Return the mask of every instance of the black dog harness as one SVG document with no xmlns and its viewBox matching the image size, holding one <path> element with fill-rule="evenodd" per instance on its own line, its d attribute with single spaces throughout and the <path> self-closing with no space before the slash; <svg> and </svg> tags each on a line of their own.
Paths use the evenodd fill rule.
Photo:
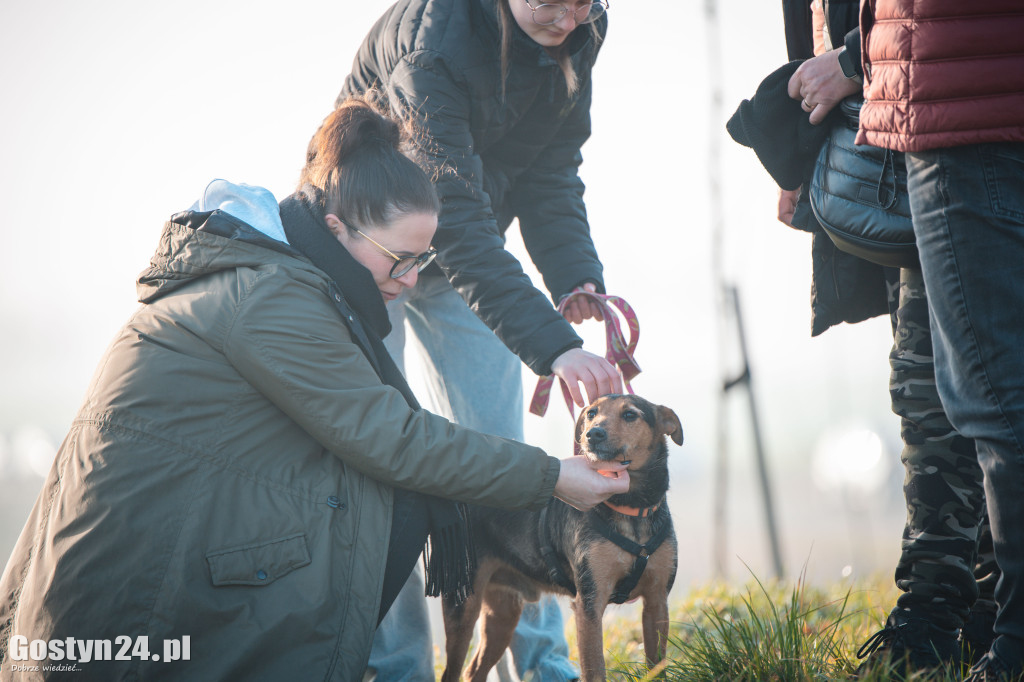
<svg viewBox="0 0 1024 682">
<path fill-rule="evenodd" d="M 668 536 L 671 530 L 671 524 L 667 522 L 667 517 L 662 517 L 660 525 L 645 544 L 641 545 L 616 532 L 610 524 L 595 514 L 591 519 L 602 536 L 636 557 L 630 572 L 616 584 L 615 589 L 610 598 L 610 603 L 621 604 L 627 601 L 631 592 L 635 589 L 646 568 L 649 558 L 660 546 Z M 551 581 L 567 590 L 574 598 L 577 594 L 576 586 L 560 567 L 546 528 L 547 506 L 541 512 L 539 520 L 539 530 L 541 542 L 541 552 L 548 569 L 548 576 Z"/>
</svg>

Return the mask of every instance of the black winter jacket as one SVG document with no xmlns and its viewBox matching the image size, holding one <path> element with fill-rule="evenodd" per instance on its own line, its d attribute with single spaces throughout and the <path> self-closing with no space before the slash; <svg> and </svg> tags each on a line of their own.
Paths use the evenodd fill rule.
<svg viewBox="0 0 1024 682">
<path fill-rule="evenodd" d="M 807 192 L 803 191 L 792 221 L 795 226 L 813 233 L 812 254 L 812 280 L 811 299 L 812 315 L 811 334 L 815 336 L 842 322 L 854 323 L 889 312 L 885 281 L 898 279 L 898 273 L 839 250 L 818 224 L 810 208 Z M 857 24 L 859 5 L 858 0 L 825 0 L 826 23 L 831 35 L 832 49 L 845 43 L 856 64 L 860 63 L 859 29 Z M 813 35 L 809 0 L 782 0 L 789 59 L 807 59 L 813 57 Z M 805 188 L 809 181 L 809 174 L 802 183 Z"/>
<path fill-rule="evenodd" d="M 603 288 L 602 271 L 590 234 L 583 198 L 584 186 L 577 173 L 582 160 L 580 148 L 590 134 L 591 71 L 600 43 L 591 39 L 591 26 L 580 26 L 567 40 L 580 85 L 576 95 L 569 96 L 559 64 L 511 21 L 513 37 L 506 80 L 502 85 L 499 22 L 494 0 L 400 0 L 377 21 L 362 45 L 337 101 L 377 87 L 393 109 L 410 113 L 427 135 L 422 145 L 430 160 L 450 169 L 437 180 L 442 207 L 435 243 L 441 269 L 478 316 L 537 374 L 547 374 L 556 356 L 583 343 L 568 324 L 530 282 L 517 259 L 504 248 L 504 233 L 513 219 L 518 218 L 524 243 L 555 301 L 587 280 Z M 603 38 L 608 19 L 601 17 L 597 28 Z"/>
</svg>

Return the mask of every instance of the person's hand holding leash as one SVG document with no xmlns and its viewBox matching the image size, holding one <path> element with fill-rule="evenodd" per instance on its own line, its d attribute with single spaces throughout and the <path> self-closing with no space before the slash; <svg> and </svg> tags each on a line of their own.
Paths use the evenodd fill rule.
<svg viewBox="0 0 1024 682">
<path fill-rule="evenodd" d="M 631 307 L 620 297 L 597 293 L 595 284 L 587 283 L 560 298 L 558 310 L 567 320 L 593 317 L 605 323 L 607 354 L 603 358 L 578 348 L 564 352 L 553 361 L 550 374 L 539 379 L 530 407 L 530 413 L 543 415 L 547 407 L 549 394 L 556 376 L 559 378 L 563 395 L 570 414 L 573 414 L 573 405 L 580 407 L 610 393 L 622 393 L 624 387 L 632 394 L 629 381 L 641 372 L 633 357 L 639 333 L 639 323 Z M 582 381 L 589 400 L 585 403 L 579 385 Z M 617 311 L 626 319 L 624 325 L 620 323 Z M 628 337 L 623 331 L 623 325 L 629 333 Z"/>
<path fill-rule="evenodd" d="M 574 324 L 579 324 L 588 319 L 594 319 L 598 321 L 604 321 L 604 316 L 600 306 L 596 303 L 584 298 L 578 298 L 570 301 L 562 312 L 565 319 Z M 596 293 L 596 285 L 590 281 L 581 286 L 586 291 L 592 293 Z"/>
<path fill-rule="evenodd" d="M 622 384 L 620 375 L 613 365 L 604 358 L 580 349 L 572 349 L 559 356 L 552 364 L 552 372 L 564 382 L 577 406 L 582 407 L 601 396 L 611 393 L 622 393 Z M 604 315 L 599 304 L 584 297 L 570 299 L 561 311 L 566 320 L 577 325 L 587 319 L 594 319 L 604 322 Z M 596 293 L 596 285 L 589 282 L 582 285 L 582 289 L 591 293 Z M 584 385 L 588 399 L 585 403 L 579 386 L 580 381 Z"/>
<path fill-rule="evenodd" d="M 592 462 L 584 457 L 571 456 L 560 460 L 561 465 L 553 496 L 581 511 L 586 511 L 601 503 L 613 495 L 628 492 L 630 480 L 627 465 L 621 462 Z M 595 466 L 600 466 L 603 473 L 598 473 Z"/>
</svg>

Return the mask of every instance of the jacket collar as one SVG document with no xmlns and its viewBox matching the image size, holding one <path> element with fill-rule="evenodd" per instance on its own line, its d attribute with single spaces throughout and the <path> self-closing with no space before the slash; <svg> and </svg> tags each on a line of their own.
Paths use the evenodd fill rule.
<svg viewBox="0 0 1024 682">
<path fill-rule="evenodd" d="M 337 284 L 348 303 L 364 323 L 369 326 L 381 340 L 392 330 L 384 302 L 370 272 L 356 260 L 351 255 L 331 233 L 324 219 L 323 211 L 319 209 L 318 190 L 308 185 L 280 202 L 281 217 L 289 243 L 328 275 Z"/>
</svg>

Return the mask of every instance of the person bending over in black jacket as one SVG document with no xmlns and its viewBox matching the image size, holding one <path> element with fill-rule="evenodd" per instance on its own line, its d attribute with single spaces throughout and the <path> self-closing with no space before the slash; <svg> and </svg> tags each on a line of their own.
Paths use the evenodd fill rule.
<svg viewBox="0 0 1024 682">
<path fill-rule="evenodd" d="M 592 292 L 604 292 L 602 269 L 590 234 L 580 177 L 581 147 L 590 134 L 591 72 L 607 27 L 607 3 L 581 1 L 543 4 L 536 0 L 400 0 L 377 21 L 360 48 L 338 99 L 378 89 L 390 108 L 412 116 L 424 134 L 418 145 L 433 161 L 448 168 L 436 185 L 443 204 L 436 236 L 437 265 L 426 270 L 420 286 L 388 304 L 394 330 L 389 350 L 401 362 L 406 321 L 417 342 L 432 408 L 460 424 L 505 437 L 522 439 L 523 403 L 520 360 L 538 375 L 553 373 L 566 383 L 576 403 L 621 390 L 621 379 L 612 364 L 586 350 L 571 325 L 602 314 L 587 302 L 568 306 L 563 317 L 531 283 L 517 259 L 504 248 L 504 232 L 516 218 L 526 247 L 554 301 L 581 286 Z M 379 681 L 434 679 L 429 626 L 419 576 L 415 575 L 378 632 L 370 664 Z M 526 607 L 510 648 L 519 675 L 554 682 L 579 676 L 569 660 L 561 614 L 552 597 Z"/>
</svg>

